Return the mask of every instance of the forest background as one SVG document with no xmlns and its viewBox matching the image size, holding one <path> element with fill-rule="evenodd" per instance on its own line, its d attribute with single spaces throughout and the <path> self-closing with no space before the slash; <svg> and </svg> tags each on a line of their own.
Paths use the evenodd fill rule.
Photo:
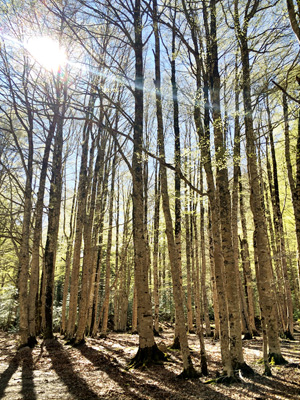
<svg viewBox="0 0 300 400">
<path fill-rule="evenodd" d="M 124 1 L 45 1 L 1 1 L 0 56 L 0 225 L 1 328 L 20 333 L 20 345 L 34 346 L 39 335 L 49 339 L 59 330 L 74 345 L 82 343 L 86 335 L 107 335 L 110 330 L 139 332 L 139 349 L 131 364 L 136 367 L 165 358 L 164 353 L 156 346 L 154 334 L 160 332 L 160 322 L 175 322 L 174 347 L 181 347 L 184 377 L 196 375 L 188 346 L 187 331 L 196 331 L 200 339 L 202 373 L 207 373 L 204 335 L 220 338 L 224 374 L 231 377 L 238 368 L 251 372 L 244 360 L 241 335 L 250 338 L 259 331 L 263 334 L 265 371 L 269 372 L 269 361 L 283 364 L 279 337 L 294 338 L 294 323 L 300 318 L 299 278 L 300 224 L 300 161 L 299 72 L 300 2 L 251 0 L 243 1 Z"/>
</svg>

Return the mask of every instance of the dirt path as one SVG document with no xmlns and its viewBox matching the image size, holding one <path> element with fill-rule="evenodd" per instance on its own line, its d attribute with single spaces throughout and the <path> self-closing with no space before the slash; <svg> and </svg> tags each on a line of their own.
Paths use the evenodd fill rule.
<svg viewBox="0 0 300 400">
<path fill-rule="evenodd" d="M 202 377 L 196 380 L 181 381 L 176 377 L 181 371 L 180 353 L 176 351 L 169 351 L 170 362 L 144 370 L 126 370 L 126 365 L 136 352 L 138 339 L 136 335 L 111 333 L 106 339 L 87 339 L 86 344 L 78 348 L 67 347 L 60 337 L 56 340 L 41 342 L 33 349 L 25 348 L 16 352 L 17 336 L 0 332 L 0 399 L 13 400 L 67 400 L 71 399 L 80 400 L 98 399 L 105 400 L 151 399 L 193 400 L 262 399 L 270 400 L 279 399 L 300 400 L 300 350 L 299 333 L 296 341 L 282 341 L 283 356 L 290 362 L 298 365 L 290 366 L 272 367 L 272 377 L 262 377 L 262 366 L 258 362 L 261 357 L 261 339 L 244 341 L 245 361 L 257 372 L 253 378 L 242 378 L 241 382 L 229 386 L 212 384 L 208 385 L 204 384 L 206 380 L 215 376 L 217 371 L 221 371 L 219 344 L 208 337 L 206 344 L 210 377 Z M 200 369 L 199 344 L 196 335 L 189 335 L 189 342 L 196 368 Z M 156 341 L 168 346 L 172 341 L 172 331 L 164 331 Z"/>
</svg>

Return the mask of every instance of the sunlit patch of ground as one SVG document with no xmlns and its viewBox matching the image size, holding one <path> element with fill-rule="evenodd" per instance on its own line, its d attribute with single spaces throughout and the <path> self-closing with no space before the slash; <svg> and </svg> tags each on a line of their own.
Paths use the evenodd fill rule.
<svg viewBox="0 0 300 400">
<path fill-rule="evenodd" d="M 257 372 L 251 379 L 241 376 L 241 382 L 228 386 L 219 384 L 207 385 L 203 382 L 214 377 L 221 371 L 221 365 L 219 343 L 211 338 L 205 339 L 209 372 L 209 377 L 183 381 L 177 378 L 182 369 L 180 352 L 168 350 L 169 362 L 142 370 L 127 370 L 126 366 L 137 350 L 138 335 L 110 333 L 106 339 L 87 338 L 86 344 L 76 348 L 64 344 L 63 338 L 51 341 L 41 341 L 33 350 L 26 348 L 16 352 L 17 336 L 0 331 L 0 399 L 15 400 L 69 400 L 110 399 L 123 400 L 134 399 L 153 400 L 175 399 L 192 400 L 263 399 L 268 400 L 283 399 L 300 400 L 300 373 L 299 362 L 300 358 L 299 333 L 297 333 L 297 341 L 282 340 L 282 350 L 284 357 L 295 366 L 272 366 L 272 377 L 262 377 L 263 367 L 259 361 L 262 356 L 262 343 L 261 338 L 243 342 L 245 361 Z M 195 367 L 200 371 L 199 341 L 196 335 L 191 334 L 188 339 Z M 168 347 L 172 342 L 174 332 L 166 326 L 160 337 L 156 338 L 157 343 Z"/>
</svg>

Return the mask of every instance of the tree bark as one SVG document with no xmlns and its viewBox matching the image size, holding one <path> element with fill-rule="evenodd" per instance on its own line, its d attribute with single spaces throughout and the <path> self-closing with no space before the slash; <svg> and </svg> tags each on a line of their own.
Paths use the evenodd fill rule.
<svg viewBox="0 0 300 400">
<path fill-rule="evenodd" d="M 273 292 L 271 284 L 272 280 L 272 266 L 268 240 L 267 228 L 265 216 L 262 204 L 259 175 L 257 164 L 257 157 L 255 145 L 255 135 L 253 125 L 253 114 L 251 100 L 250 72 L 249 53 L 247 38 L 247 29 L 249 21 L 254 14 L 259 2 L 255 0 L 252 10 L 244 19 L 243 28 L 240 27 L 238 7 L 238 2 L 235 0 L 235 24 L 237 37 L 240 42 L 243 77 L 243 93 L 245 120 L 246 146 L 248 172 L 251 191 L 250 196 L 250 205 L 253 216 L 256 236 L 257 252 L 260 274 L 258 278 L 258 283 L 260 286 L 260 304 L 263 309 L 266 320 L 269 348 L 269 352 L 274 358 L 276 362 L 280 362 L 284 359 L 281 354 L 278 333 L 278 326 L 273 298 Z"/>
</svg>

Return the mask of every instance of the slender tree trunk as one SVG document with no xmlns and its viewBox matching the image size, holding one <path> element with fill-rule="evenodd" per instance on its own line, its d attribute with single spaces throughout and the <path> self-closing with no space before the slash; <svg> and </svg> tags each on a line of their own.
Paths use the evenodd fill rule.
<svg viewBox="0 0 300 400">
<path fill-rule="evenodd" d="M 64 88 L 64 93 L 63 104 L 56 106 L 60 108 L 58 112 L 60 115 L 57 126 L 54 147 L 52 166 L 52 173 L 50 185 L 49 206 L 48 227 L 44 258 L 45 266 L 45 322 L 44 337 L 48 339 L 53 338 L 53 306 L 54 284 L 54 278 L 58 237 L 60 214 L 62 190 L 62 163 L 63 141 L 63 127 L 65 110 L 66 92 L 66 88 Z M 60 98 L 60 94 L 58 94 L 58 99 Z"/>
<path fill-rule="evenodd" d="M 31 198 L 32 194 L 33 155 L 33 139 L 32 135 L 33 125 L 32 127 L 33 122 L 31 112 L 28 114 L 30 126 L 27 132 L 28 144 L 28 158 L 27 165 L 25 169 L 26 173 L 26 180 L 24 194 L 24 206 L 22 230 L 22 236 L 19 253 L 18 289 L 20 320 L 19 324 L 20 344 L 22 346 L 27 345 L 29 338 L 28 313 L 28 289 L 29 267 L 29 260 L 30 254 L 29 250 L 30 246 L 30 226 L 31 220 L 32 202 Z"/>
<path fill-rule="evenodd" d="M 191 274 L 191 261 L 192 253 L 191 236 L 191 232 L 190 217 L 188 207 L 188 198 L 187 200 L 188 192 L 187 188 L 186 186 L 185 195 L 185 232 L 186 254 L 186 271 L 187 277 L 186 275 L 187 289 L 187 323 L 189 332 L 193 332 L 193 318 L 192 301 L 192 297 Z"/>
<path fill-rule="evenodd" d="M 116 163 L 117 159 L 117 153 L 115 153 L 112 165 L 111 187 L 110 194 L 110 200 L 108 214 L 109 212 L 109 219 L 107 243 L 106 254 L 106 265 L 105 288 L 105 292 L 103 308 L 103 315 L 101 331 L 101 335 L 106 336 L 107 332 L 108 318 L 109 311 L 110 291 L 111 262 L 112 235 L 113 226 L 113 206 L 114 202 L 115 182 Z"/>
<path fill-rule="evenodd" d="M 158 255 L 159 233 L 159 227 L 160 205 L 160 178 L 159 165 L 160 164 L 156 163 L 155 174 L 155 196 L 154 215 L 153 252 L 153 270 L 154 286 L 153 290 L 154 310 L 154 328 L 157 334 L 159 332 L 159 291 L 158 268 Z"/>
<path fill-rule="evenodd" d="M 35 216 L 35 224 L 33 236 L 32 254 L 29 295 L 29 333 L 31 342 L 36 343 L 36 337 L 37 333 L 36 327 L 37 311 L 40 264 L 40 249 L 42 234 L 42 228 L 43 212 L 45 188 L 51 145 L 56 126 L 56 119 L 55 117 L 50 125 L 48 134 L 46 139 L 41 171 L 39 187 L 37 198 Z"/>
<path fill-rule="evenodd" d="M 131 364 L 136 367 L 152 362 L 163 357 L 163 353 L 159 350 L 154 340 L 152 310 L 148 283 L 149 261 L 145 224 L 144 213 L 143 162 L 143 154 L 142 150 L 143 140 L 143 90 L 144 86 L 143 65 L 143 50 L 142 29 L 141 6 L 140 0 L 135 0 L 134 13 L 134 41 L 135 63 L 135 116 L 133 134 L 133 154 L 132 163 L 133 185 L 133 231 L 135 274 L 135 280 L 137 299 L 137 308 L 139 343 L 139 349 Z"/>
<path fill-rule="evenodd" d="M 257 245 L 257 252 L 260 274 L 258 278 L 258 284 L 260 284 L 260 303 L 264 310 L 266 321 L 270 356 L 273 356 L 276 363 L 283 362 L 278 335 L 278 326 L 275 309 L 273 292 L 271 284 L 272 280 L 272 266 L 268 240 L 267 227 L 264 212 L 262 205 L 259 176 L 257 162 L 257 157 L 255 145 L 255 135 L 253 125 L 253 116 L 251 100 L 250 73 L 249 52 L 247 40 L 247 30 L 249 19 L 249 15 L 244 21 L 243 29 L 241 29 L 239 20 L 238 5 L 237 1 L 235 0 L 235 23 L 237 32 L 237 36 L 241 47 L 241 53 L 243 77 L 243 94 L 245 118 L 246 148 L 249 179 L 251 191 L 250 196 L 250 205 L 253 216 Z M 255 8 L 259 7 L 256 1 L 253 11 L 255 14 Z"/>
<path fill-rule="evenodd" d="M 75 332 L 75 328 L 77 313 L 79 282 L 79 276 L 82 245 L 82 240 L 84 223 L 86 216 L 87 186 L 87 174 L 88 152 L 91 124 L 89 116 L 93 109 L 94 99 L 90 98 L 89 109 L 87 113 L 85 125 L 83 130 L 82 149 L 81 163 L 80 167 L 78 188 L 77 211 L 75 237 L 73 255 L 73 263 L 72 268 L 70 290 L 69 313 L 67 328 L 67 337 L 71 340 L 73 339 Z"/>
<path fill-rule="evenodd" d="M 192 377 L 196 375 L 196 371 L 194 370 L 189 350 L 185 323 L 185 319 L 183 307 L 183 298 L 182 283 L 180 265 L 180 258 L 178 253 L 178 249 L 176 245 L 175 238 L 170 210 L 168 188 L 166 168 L 164 164 L 165 162 L 165 153 L 161 96 L 160 56 L 160 44 L 158 27 L 157 6 L 156 0 L 153 0 L 153 24 L 155 40 L 155 76 L 156 98 L 157 131 L 159 150 L 159 156 L 162 163 L 160 167 L 161 171 L 161 187 L 162 205 L 166 226 L 166 236 L 167 238 L 173 285 L 173 293 L 176 311 L 176 317 L 178 325 L 178 330 L 183 362 L 183 376 Z"/>
<path fill-rule="evenodd" d="M 171 71 L 172 98 L 173 106 L 173 120 L 175 141 L 174 142 L 174 150 L 175 172 L 175 240 L 179 257 L 180 269 L 182 268 L 181 263 L 181 193 L 181 180 L 178 171 L 181 167 L 181 147 L 180 138 L 179 115 L 178 90 L 176 79 L 176 24 L 175 26 L 177 11 L 176 6 L 177 2 L 175 2 L 174 13 L 172 17 L 172 38 L 171 53 L 172 55 L 170 59 Z M 178 324 L 175 315 L 175 328 L 173 344 L 171 346 L 172 349 L 179 349 L 180 347 L 178 329 Z"/>
<path fill-rule="evenodd" d="M 207 267 L 206 252 L 205 233 L 205 229 L 204 212 L 205 212 L 203 203 L 203 199 L 201 196 L 200 201 L 200 229 L 201 263 L 201 295 L 203 306 L 203 311 L 204 315 L 205 325 L 206 336 L 211 336 L 211 329 L 209 315 L 208 301 L 206 281 L 207 277 Z M 202 192 L 204 191 L 203 184 L 203 174 L 202 161 L 200 164 L 200 191 Z"/>
<path fill-rule="evenodd" d="M 66 201 L 67 195 L 66 180 L 64 186 L 65 190 L 64 207 L 64 219 L 63 223 L 64 229 L 64 235 L 67 240 L 67 246 L 65 262 L 65 275 L 64 279 L 63 300 L 62 305 L 61 328 L 61 334 L 66 335 L 67 310 L 67 303 L 69 291 L 69 286 L 71 267 L 73 250 L 74 228 L 74 221 L 75 215 L 74 211 L 76 206 L 76 197 L 77 179 L 75 178 L 74 190 L 71 209 L 69 221 L 69 235 L 66 231 Z M 78 154 L 77 152 L 76 159 L 76 166 L 77 164 L 77 160 Z M 76 169 L 75 174 L 77 178 L 77 171 Z M 65 180 L 66 178 L 66 170 L 65 172 Z"/>
<path fill-rule="evenodd" d="M 243 187 L 241 177 L 241 171 L 239 166 L 239 191 L 240 213 L 242 229 L 242 239 L 240 240 L 241 256 L 245 286 L 246 297 L 247 305 L 247 309 L 249 317 L 250 330 L 251 330 L 253 334 L 257 334 L 255 323 L 255 307 L 254 300 L 253 281 L 250 261 L 250 257 L 248 241 L 247 234 L 247 227 L 245 210 L 244 199 Z"/>
<path fill-rule="evenodd" d="M 290 139 L 289 134 L 288 111 L 288 106 L 287 99 L 285 94 L 283 94 L 283 105 L 284 123 L 285 145 L 285 156 L 289 183 L 292 196 L 292 200 L 295 222 L 295 226 L 297 242 L 298 258 L 298 278 L 299 290 L 300 288 L 300 260 L 299 256 L 300 252 L 300 112 L 298 118 L 298 131 L 296 149 L 296 168 L 295 179 L 294 177 L 291 159 L 290 152 Z"/>
</svg>

